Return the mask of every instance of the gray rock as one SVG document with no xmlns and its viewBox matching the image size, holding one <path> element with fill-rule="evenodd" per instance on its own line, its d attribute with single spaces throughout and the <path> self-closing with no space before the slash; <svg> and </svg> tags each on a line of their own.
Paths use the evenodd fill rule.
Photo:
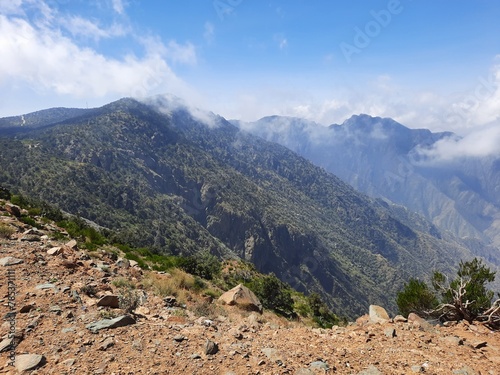
<svg viewBox="0 0 500 375">
<path fill-rule="evenodd" d="M 56 287 L 57 286 L 51 283 L 46 283 L 44 284 L 40 284 L 35 287 L 35 289 L 40 290 L 51 289 L 55 289 Z"/>
<path fill-rule="evenodd" d="M 188 358 L 193 359 L 201 359 L 201 355 L 197 354 L 199 353 L 195 353 L 189 356 L 191 357 Z"/>
<path fill-rule="evenodd" d="M 102 306 L 114 308 L 119 308 L 119 297 L 115 295 L 105 295 L 97 302 L 97 306 Z"/>
<path fill-rule="evenodd" d="M 94 333 L 95 333 L 103 329 L 109 329 L 121 327 L 137 323 L 131 315 L 123 315 L 113 319 L 105 319 L 95 322 L 89 324 L 85 327 Z"/>
<path fill-rule="evenodd" d="M 43 365 L 47 361 L 43 355 L 29 354 L 16 355 L 15 368 L 20 372 L 31 370 Z"/>
<path fill-rule="evenodd" d="M 397 336 L 396 331 L 394 328 L 390 327 L 388 329 L 387 327 L 384 331 L 385 336 L 392 338 L 396 337 Z"/>
<path fill-rule="evenodd" d="M 24 260 L 17 258 L 9 256 L 0 259 L 0 265 L 3 266 L 9 266 L 23 263 L 24 261 Z"/>
<path fill-rule="evenodd" d="M 186 338 L 185 336 L 181 335 L 177 335 L 173 337 L 173 340 L 177 342 L 181 342 L 185 340 Z"/>
<path fill-rule="evenodd" d="M 218 344 L 210 340 L 207 340 L 204 345 L 204 351 L 206 355 L 213 355 L 217 353 L 219 349 L 218 346 Z"/>
<path fill-rule="evenodd" d="M 329 370 L 329 368 L 328 364 L 322 361 L 315 361 L 310 364 L 310 368 L 313 369 L 317 369 L 324 370 L 325 372 Z"/>
<path fill-rule="evenodd" d="M 120 258 L 115 264 L 118 267 L 128 269 L 131 265 L 130 266 L 130 261 L 127 259 Z"/>
<path fill-rule="evenodd" d="M 425 370 L 425 368 L 423 366 L 419 365 L 413 365 L 415 366 L 411 366 L 411 371 L 417 373 L 424 372 Z"/>
<path fill-rule="evenodd" d="M 453 369 L 452 374 L 457 375 L 476 375 L 476 372 L 472 369 L 469 367 L 467 366 L 461 369 L 455 370 L 454 371 Z"/>
</svg>

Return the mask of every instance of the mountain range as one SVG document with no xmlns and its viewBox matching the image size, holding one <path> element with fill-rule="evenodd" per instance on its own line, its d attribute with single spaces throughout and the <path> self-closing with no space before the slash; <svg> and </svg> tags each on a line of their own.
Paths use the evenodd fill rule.
<svg viewBox="0 0 500 375">
<path fill-rule="evenodd" d="M 238 257 L 254 264 L 259 271 L 273 273 L 299 291 L 316 292 L 337 312 L 351 317 L 362 313 L 373 303 L 387 306 L 389 311 L 396 311 L 395 296 L 410 277 L 428 278 L 433 269 L 451 273 L 460 261 L 480 254 L 493 264 L 500 264 L 498 250 L 493 246 L 495 221 L 488 217 L 476 223 L 461 217 L 447 227 L 433 217 L 433 223 L 409 209 L 393 203 L 409 192 L 396 192 L 398 184 L 390 185 L 393 192 L 388 201 L 375 192 L 379 179 L 390 180 L 389 170 L 396 174 L 412 166 L 411 175 L 418 173 L 420 185 L 399 181 L 400 185 L 424 196 L 444 194 L 436 185 L 432 193 L 421 189 L 427 168 L 407 164 L 393 155 L 407 155 L 417 140 L 422 144 L 446 135 L 420 131 L 416 133 L 388 120 L 380 120 L 382 131 L 394 127 L 402 139 L 393 140 L 390 153 L 378 156 L 390 142 L 382 136 L 376 146 L 358 146 L 364 153 L 357 155 L 356 138 L 344 138 L 337 150 L 326 142 L 316 149 L 312 136 L 305 138 L 306 125 L 287 127 L 296 140 L 287 144 L 271 126 L 279 117 L 260 120 L 269 124 L 269 134 L 254 135 L 217 115 L 193 109 L 173 97 L 159 96 L 142 101 L 126 98 L 95 109 L 49 109 L 25 115 L 0 119 L 0 185 L 13 191 L 46 201 L 111 231 L 117 238 L 134 246 L 146 246 L 160 253 L 188 255 L 209 252 L 220 257 Z M 378 132 L 367 116 L 365 121 L 351 121 L 353 126 L 333 126 L 319 131 L 342 134 L 355 129 L 362 139 Z M 340 169 L 334 173 L 347 180 L 346 175 L 358 176 L 352 185 L 377 197 L 371 199 L 328 171 L 337 163 Z M 393 162 L 392 169 L 370 168 L 376 157 Z M 449 222 L 460 209 L 453 207 L 443 214 L 443 222 Z M 322 162 L 313 158 L 331 149 Z M 449 230 L 459 234 L 467 233 L 471 238 L 457 238 Z M 484 189 L 484 205 L 491 203 Z M 433 178 L 442 182 L 444 178 L 436 173 Z"/>
<path fill-rule="evenodd" d="M 436 157 L 436 147 L 442 142 L 449 142 L 452 146 L 460 137 L 450 132 L 433 133 L 426 129 L 410 129 L 389 118 L 372 117 L 367 115 L 353 116 L 342 124 L 326 127 L 304 119 L 276 116 L 266 117 L 252 123 L 233 121 L 235 125 L 265 139 L 285 146 L 347 182 L 358 190 L 376 198 L 381 198 L 404 206 L 422 215 L 438 227 L 464 239 L 479 239 L 496 248 L 500 248 L 500 160 L 499 156 L 477 157 L 465 156 L 447 160 Z"/>
</svg>

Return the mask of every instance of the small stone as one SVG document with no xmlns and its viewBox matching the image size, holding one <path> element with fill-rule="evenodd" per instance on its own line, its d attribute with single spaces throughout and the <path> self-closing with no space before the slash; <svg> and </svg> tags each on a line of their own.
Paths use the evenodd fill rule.
<svg viewBox="0 0 500 375">
<path fill-rule="evenodd" d="M 173 340 L 177 342 L 181 342 L 185 340 L 186 338 L 185 336 L 181 335 L 177 335 L 173 337 Z"/>
<path fill-rule="evenodd" d="M 189 358 L 194 360 L 195 359 L 201 359 L 201 355 L 197 353 L 195 353 L 191 355 L 190 356 Z"/>
<path fill-rule="evenodd" d="M 33 234 L 24 234 L 20 239 L 20 241 L 27 242 L 39 242 L 41 239 L 39 235 Z"/>
<path fill-rule="evenodd" d="M 9 256 L 0 259 L 0 265 L 3 266 L 10 266 L 23 263 L 24 261 L 24 260 L 17 258 Z"/>
<path fill-rule="evenodd" d="M 329 368 L 328 364 L 322 361 L 315 361 L 310 364 L 310 368 L 312 369 L 316 369 L 323 370 L 326 372 L 330 369 Z"/>
<path fill-rule="evenodd" d="M 20 372 L 31 370 L 43 365 L 47 361 L 43 355 L 29 354 L 22 354 L 16 356 L 15 364 L 15 368 Z"/>
<path fill-rule="evenodd" d="M 64 245 L 67 247 L 73 250 L 77 250 L 78 247 L 77 242 L 76 240 L 72 240 L 68 242 Z"/>
<path fill-rule="evenodd" d="M 388 337 L 393 338 L 397 336 L 396 331 L 394 328 L 390 327 L 388 329 L 387 327 L 384 331 L 385 336 Z"/>
<path fill-rule="evenodd" d="M 51 249 L 47 250 L 47 254 L 52 256 L 56 256 L 60 254 L 61 254 L 61 247 L 52 247 Z"/>
<path fill-rule="evenodd" d="M 315 375 L 315 372 L 310 369 L 306 368 L 300 368 L 302 369 L 298 369 L 294 374 L 295 375 Z"/>
<path fill-rule="evenodd" d="M 175 296 L 168 296 L 163 299 L 165 304 L 165 307 L 175 307 L 177 304 L 177 300 Z"/>
<path fill-rule="evenodd" d="M 55 289 L 56 287 L 57 286 L 51 283 L 46 283 L 44 284 L 40 284 L 35 287 L 35 289 L 40 290 L 51 289 Z"/>
<path fill-rule="evenodd" d="M 411 371 L 417 373 L 424 372 L 425 370 L 423 366 L 419 365 L 413 365 L 415 366 L 411 366 Z"/>
<path fill-rule="evenodd" d="M 218 344 L 210 340 L 207 340 L 204 345 L 204 350 L 206 355 L 213 355 L 217 353 L 219 349 L 218 346 Z"/>
<path fill-rule="evenodd" d="M 130 268 L 130 261 L 127 259 L 119 258 L 115 263 L 115 264 L 117 267 L 126 269 Z"/>
<path fill-rule="evenodd" d="M 376 366 L 371 365 L 369 367 L 362 371 L 357 374 L 360 375 L 381 375 L 384 374 L 375 367 Z"/>
<path fill-rule="evenodd" d="M 25 305 L 18 311 L 21 313 L 27 313 L 34 309 L 35 307 L 35 305 L 31 304 L 27 305 Z"/>
<path fill-rule="evenodd" d="M 77 359 L 71 358 L 69 359 L 68 359 L 62 362 L 62 364 L 63 364 L 68 367 L 72 367 L 75 364 L 76 360 Z"/>
<path fill-rule="evenodd" d="M 408 321 L 408 319 L 401 315 L 398 315 L 394 317 L 393 321 L 396 323 L 404 323 Z"/>
<path fill-rule="evenodd" d="M 98 350 L 104 351 L 113 346 L 114 346 L 115 343 L 113 338 L 112 337 L 108 337 L 99 345 Z"/>
<path fill-rule="evenodd" d="M 475 341 L 477 342 L 473 342 L 471 346 L 475 349 L 479 349 L 487 346 L 487 342 L 485 341 Z"/>
</svg>

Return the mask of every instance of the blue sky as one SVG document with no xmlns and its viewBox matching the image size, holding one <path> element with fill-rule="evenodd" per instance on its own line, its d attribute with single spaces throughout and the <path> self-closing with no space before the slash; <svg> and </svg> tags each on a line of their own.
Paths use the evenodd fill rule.
<svg viewBox="0 0 500 375">
<path fill-rule="evenodd" d="M 16 115 L 53 106 L 91 107 L 98 106 L 125 96 L 142 97 L 162 93 L 174 94 L 197 106 L 231 118 L 250 120 L 273 114 L 303 117 L 327 125 L 341 122 L 353 114 L 366 113 L 376 116 L 391 117 L 410 127 L 454 131 L 465 134 L 484 128 L 500 127 L 500 1 L 429 0 L 349 1 L 306 0 L 166 0 L 162 1 L 120 0 L 0 0 L 0 116 Z"/>
</svg>

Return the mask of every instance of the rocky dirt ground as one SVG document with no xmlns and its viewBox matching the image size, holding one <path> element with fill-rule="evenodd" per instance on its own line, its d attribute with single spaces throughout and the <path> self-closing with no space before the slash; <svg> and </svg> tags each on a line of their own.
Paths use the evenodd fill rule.
<svg viewBox="0 0 500 375">
<path fill-rule="evenodd" d="M 486 327 L 461 323 L 448 327 L 434 326 L 418 320 L 408 322 L 400 318 L 374 324 L 367 314 L 345 327 L 317 329 L 283 319 L 268 312 L 262 314 L 240 310 L 236 307 L 211 305 L 210 301 L 188 301 L 187 306 L 177 306 L 174 300 L 164 299 L 142 283 L 147 276 L 151 280 L 151 275 L 120 259 L 92 256 L 65 240 L 60 241 L 50 240 L 50 231 L 58 229 L 49 226 L 39 232 L 11 216 L 0 216 L 0 220 L 17 230 L 10 238 L 0 240 L 0 264 L 19 263 L 0 267 L 0 313 L 4 321 L 0 329 L 3 342 L 0 346 L 0 374 L 15 374 L 32 365 L 37 367 L 25 373 L 40 374 L 257 374 L 408 374 L 415 373 L 438 374 L 500 374 L 500 332 L 490 332 Z M 128 280 L 136 286 L 134 293 L 142 302 L 132 315 L 112 307 L 117 301 L 111 297 L 105 302 L 100 298 L 105 295 L 118 295 L 124 291 L 116 280 Z M 7 344 L 9 331 L 15 322 L 18 345 L 15 350 L 16 367 L 11 366 Z M 15 315 L 9 314 L 9 276 L 15 285 Z M 104 328 L 95 323 L 115 316 L 115 328 Z M 206 306 L 207 316 L 203 316 L 203 310 L 192 306 Z M 158 279 L 172 277 L 167 274 L 157 274 Z"/>
</svg>

